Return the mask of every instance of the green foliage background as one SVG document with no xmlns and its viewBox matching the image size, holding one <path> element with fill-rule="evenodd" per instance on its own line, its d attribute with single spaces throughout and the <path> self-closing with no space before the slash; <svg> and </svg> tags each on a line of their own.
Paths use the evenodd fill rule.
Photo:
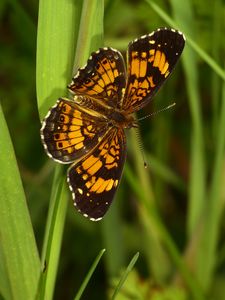
<svg viewBox="0 0 225 300">
<path fill-rule="evenodd" d="M 210 1 L 196 0 L 145 1 L 111 0 L 31 0 L 1 0 L 0 5 L 1 30 L 0 59 L 0 166 L 0 299 L 105 299 L 174 299 L 225 299 L 225 230 L 224 215 L 225 193 L 225 76 L 224 67 L 225 39 L 225 3 L 221 0 Z M 134 132 L 128 132 L 128 155 L 123 177 L 114 202 L 103 221 L 94 223 L 79 215 L 74 209 L 65 179 L 65 169 L 48 159 L 40 142 L 40 121 L 59 97 L 67 95 L 66 86 L 77 69 L 83 65 L 91 52 L 104 45 L 119 49 L 125 56 L 128 43 L 135 38 L 164 26 L 176 28 L 184 32 L 187 38 L 185 50 L 180 61 L 173 74 L 148 107 L 141 111 L 138 116 L 146 115 L 170 104 L 175 101 L 177 107 L 142 122 L 140 128 L 148 169 L 144 168 L 139 143 Z"/>
</svg>

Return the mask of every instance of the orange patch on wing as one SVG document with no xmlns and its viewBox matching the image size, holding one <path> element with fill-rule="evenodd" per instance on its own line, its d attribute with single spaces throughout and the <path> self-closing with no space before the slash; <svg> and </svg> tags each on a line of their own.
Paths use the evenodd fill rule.
<svg viewBox="0 0 225 300">
<path fill-rule="evenodd" d="M 161 56 L 161 58 L 159 64 L 159 66 L 158 67 L 162 75 L 162 71 L 164 67 L 166 59 L 165 55 L 162 51 Z"/>
<path fill-rule="evenodd" d="M 161 56 L 161 51 L 157 50 L 155 54 L 154 59 L 153 65 L 154 67 L 158 67 L 159 65 L 160 60 Z"/>
<path fill-rule="evenodd" d="M 76 150 L 78 150 L 82 148 L 83 148 L 84 144 L 81 142 L 77 144 L 74 145 L 76 146 L 74 146 Z"/>
<path fill-rule="evenodd" d="M 99 160 L 87 170 L 88 174 L 93 175 L 102 167 L 102 162 Z"/>
<path fill-rule="evenodd" d="M 109 178 L 108 183 L 105 189 L 107 191 L 111 190 L 113 186 L 114 180 L 113 179 L 110 179 Z"/>
<path fill-rule="evenodd" d="M 166 61 L 161 71 L 161 74 L 165 74 L 167 71 L 169 67 L 169 63 Z"/>
<path fill-rule="evenodd" d="M 139 76 L 141 77 L 145 77 L 146 76 L 147 66 L 147 61 L 145 60 L 140 60 L 140 72 Z"/>
</svg>

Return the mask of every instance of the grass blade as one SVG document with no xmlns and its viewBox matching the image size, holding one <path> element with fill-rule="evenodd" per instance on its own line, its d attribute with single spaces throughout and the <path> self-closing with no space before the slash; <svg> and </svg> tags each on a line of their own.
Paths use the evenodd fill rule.
<svg viewBox="0 0 225 300">
<path fill-rule="evenodd" d="M 41 119 L 45 116 L 48 110 L 56 101 L 60 97 L 65 96 L 67 92 L 66 88 L 67 84 L 71 81 L 71 77 L 74 58 L 75 48 L 79 25 L 81 6 L 77 5 L 75 6 L 73 2 L 64 0 L 56 2 L 52 0 L 40 0 L 39 5 L 38 32 L 37 45 L 37 69 L 36 73 L 37 77 L 37 96 L 39 112 Z"/>
<path fill-rule="evenodd" d="M 75 41 L 78 39 L 76 57 L 76 65 L 74 69 L 81 65 L 83 61 L 87 59 L 86 55 L 89 54 L 91 49 L 96 47 L 95 43 L 90 42 L 94 36 L 98 36 L 97 42 L 99 42 L 101 32 L 103 31 L 103 1 L 84 1 L 76 6 L 71 2 L 65 0 L 56 3 L 52 0 L 40 1 L 39 12 L 38 35 L 37 60 L 37 91 L 40 116 L 46 114 L 47 108 L 54 103 L 59 96 L 66 95 L 65 86 L 71 81 L 72 67 L 74 59 L 75 45 Z M 40 283 L 39 299 L 52 299 L 58 263 L 60 249 L 63 230 L 65 220 L 67 203 L 66 199 L 67 191 L 67 186 L 64 180 L 65 174 L 60 166 L 57 175 L 56 173 L 53 188 L 57 192 L 53 194 L 51 208 L 49 214 L 48 225 L 46 231 L 42 263 L 47 262 L 47 269 L 42 275 Z M 85 34 L 86 47 L 84 52 L 84 45 L 81 45 L 83 31 L 79 30 L 79 39 L 78 34 L 79 22 L 81 27 L 85 26 L 90 29 Z M 99 16 L 102 16 L 101 21 L 96 21 Z M 82 9 L 82 17 L 81 14 L 81 7 Z"/>
<path fill-rule="evenodd" d="M 37 45 L 37 96 L 40 116 L 43 117 L 51 105 L 55 103 L 58 97 L 66 95 L 66 87 L 71 78 L 75 47 L 78 32 L 80 17 L 81 5 L 75 5 L 70 1 L 61 1 L 57 2 L 50 0 L 39 2 L 38 36 Z M 65 182 L 65 173 L 60 165 L 55 172 L 55 178 L 52 188 L 52 195 L 45 236 L 42 257 L 42 264 L 47 264 L 45 272 L 41 274 L 41 278 L 39 284 L 38 299 L 52 299 L 57 271 L 62 237 L 66 214 L 67 205 L 68 201 L 67 196 L 67 185 Z"/>
<path fill-rule="evenodd" d="M 23 188 L 19 173 L 12 143 L 11 142 L 7 126 L 0 105 L 0 128 L 1 134 L 0 145 L 1 153 L 0 158 L 1 170 L 0 175 L 1 189 L 0 198 L 1 212 L 0 225 L 1 247 L 1 256 L 4 261 L 2 262 L 5 266 L 5 271 L 7 274 L 10 290 L 5 291 L 9 297 L 9 299 L 34 299 L 38 282 L 40 267 L 40 263 L 36 246 L 32 225 L 30 219 Z"/>
<path fill-rule="evenodd" d="M 139 255 L 139 252 L 137 252 L 132 259 L 127 267 L 118 284 L 113 294 L 111 299 L 113 300 L 117 298 L 116 297 L 121 289 L 123 285 L 126 280 L 126 279 L 133 268 L 135 264 L 138 259 Z"/>
<path fill-rule="evenodd" d="M 42 261 L 43 271 L 41 274 L 38 293 L 38 299 L 52 299 L 57 271 L 60 252 L 62 238 L 66 215 L 68 201 L 67 184 L 64 179 L 66 174 L 61 174 L 61 176 L 56 172 L 55 178 L 60 181 L 53 186 L 57 189 L 53 193 L 50 210 L 48 218 L 48 222 L 49 226 L 47 226 L 46 231 L 45 237 L 44 250 L 42 256 Z M 61 165 L 56 170 L 62 171 Z"/>
<path fill-rule="evenodd" d="M 91 52 L 96 51 L 99 47 L 103 46 L 103 28 L 104 6 L 104 1 L 102 0 L 98 1 L 94 0 L 84 0 L 83 3 L 79 33 L 77 41 L 76 54 L 74 64 L 73 73 L 76 73 L 78 67 L 85 65 L 88 58 Z"/>
<path fill-rule="evenodd" d="M 105 251 L 105 249 L 102 249 L 96 258 L 92 265 L 83 282 L 79 290 L 74 299 L 75 300 L 79 300 L 81 297 L 87 285 L 99 262 Z"/>
</svg>

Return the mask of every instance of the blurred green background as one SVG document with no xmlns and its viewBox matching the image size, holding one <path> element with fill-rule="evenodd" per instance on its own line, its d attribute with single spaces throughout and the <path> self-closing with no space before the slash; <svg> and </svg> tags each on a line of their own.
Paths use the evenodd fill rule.
<svg viewBox="0 0 225 300">
<path fill-rule="evenodd" d="M 122 180 L 113 204 L 103 221 L 94 223 L 81 216 L 75 211 L 69 194 L 67 212 L 54 294 L 54 299 L 73 299 L 95 258 L 101 249 L 106 248 L 105 253 L 86 288 L 82 299 L 109 299 L 122 273 L 136 252 L 140 253 L 139 258 L 116 299 L 225 299 L 225 231 L 224 214 L 225 192 L 225 151 L 224 147 L 225 129 L 224 57 L 225 43 L 225 2 L 221 0 L 209 1 L 200 0 L 172 1 L 161 0 L 156 2 L 157 6 L 151 1 L 107 0 L 104 9 L 104 45 L 119 49 L 125 56 L 128 43 L 133 39 L 161 27 L 171 27 L 163 13 L 171 17 L 176 29 L 183 31 L 188 38 L 184 53 L 172 75 L 151 103 L 138 114 L 143 116 L 169 105 L 175 101 L 177 105 L 173 108 L 141 122 L 140 131 L 148 168 L 144 169 L 141 151 L 135 133 L 128 133 L 128 156 Z M 48 158 L 41 144 L 39 131 L 41 126 L 37 104 L 36 87 L 36 63 L 38 12 L 39 4 L 37 0 L 0 0 L 1 36 L 0 57 L 0 100 L 11 137 L 24 189 L 38 248 L 40 254 L 42 249 L 54 173 L 56 164 Z M 76 6 L 76 15 L 81 16 L 82 7 L 86 1 L 76 0 L 67 0 Z M 72 74 L 72 65 L 62 73 Z M 0 184 L 0 191 L 4 201 L 4 191 Z M 1 286 L 2 299 L 6 299 Z M 61 52 L 64 46 L 59 41 Z M 42 110 L 42 118 L 47 111 Z M 57 97 L 67 95 L 58 93 Z"/>
</svg>

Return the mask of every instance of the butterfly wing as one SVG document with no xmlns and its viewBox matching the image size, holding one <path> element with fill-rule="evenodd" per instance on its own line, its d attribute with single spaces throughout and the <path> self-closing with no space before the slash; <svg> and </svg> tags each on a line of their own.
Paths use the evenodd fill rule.
<svg viewBox="0 0 225 300">
<path fill-rule="evenodd" d="M 103 117 L 90 115 L 87 111 L 83 111 L 81 107 L 74 102 L 67 99 L 60 98 L 57 102 L 55 106 L 53 106 L 42 123 L 41 134 L 42 143 L 48 155 L 55 160 L 61 163 L 70 163 L 88 153 L 91 149 L 95 147 L 107 131 L 108 125 Z"/>
<path fill-rule="evenodd" d="M 96 52 L 92 53 L 85 67 L 79 69 L 77 75 L 73 78 L 71 83 L 68 87 L 71 92 L 77 95 L 89 96 L 90 97 L 98 100 L 104 104 L 106 104 L 112 107 L 116 107 L 118 104 L 122 96 L 122 92 L 125 87 L 126 82 L 125 75 L 125 67 L 123 58 L 120 52 L 111 48 L 101 48 Z"/>
<path fill-rule="evenodd" d="M 137 111 L 147 104 L 156 92 L 168 77 L 175 66 L 183 50 L 185 42 L 185 39 L 182 33 L 173 29 L 162 28 L 148 35 L 143 36 L 140 38 L 135 40 L 129 44 L 128 51 L 128 79 L 125 94 L 122 105 L 122 109 L 130 113 Z"/>
<path fill-rule="evenodd" d="M 73 164 L 68 171 L 68 182 L 73 195 L 74 203 L 80 213 L 92 220 L 97 221 L 101 219 L 108 209 L 112 201 L 120 180 L 126 155 L 126 144 L 125 135 L 123 129 L 112 127 L 99 144 L 95 148 L 95 149 L 77 163 Z"/>
</svg>

